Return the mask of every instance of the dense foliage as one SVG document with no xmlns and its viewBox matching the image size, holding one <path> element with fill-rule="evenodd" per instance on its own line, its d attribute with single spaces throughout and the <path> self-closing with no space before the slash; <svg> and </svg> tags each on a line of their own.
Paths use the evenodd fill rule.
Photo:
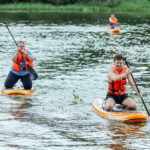
<svg viewBox="0 0 150 150">
<path fill-rule="evenodd" d="M 0 0 L 1 5 L 2 4 L 7 3 L 12 3 L 27 2 L 40 2 L 47 3 L 55 5 L 59 5 L 72 4 L 77 2 L 79 0 Z"/>
<path fill-rule="evenodd" d="M 55 5 L 64 5 L 69 4 L 80 3 L 89 4 L 89 3 L 93 4 L 97 4 L 104 3 L 109 7 L 113 7 L 119 4 L 121 0 L 0 0 L 1 5 L 2 4 L 7 3 L 12 3 L 27 2 L 40 2 L 47 3 Z"/>
<path fill-rule="evenodd" d="M 92 7 L 93 6 L 97 6 L 96 10 L 99 7 L 103 8 L 105 7 L 110 8 L 112 9 L 117 7 L 121 9 L 122 10 L 126 9 L 124 8 L 129 8 L 129 10 L 132 10 L 133 7 L 133 10 L 138 10 L 138 7 L 141 6 L 140 8 L 146 9 L 146 11 L 149 7 L 148 6 L 150 2 L 150 0 L 0 0 L 0 4 L 10 4 L 11 2 L 11 4 L 15 3 L 13 4 L 28 2 L 28 3 L 32 2 L 32 4 L 34 3 L 38 3 L 38 5 L 46 4 L 50 4 L 54 6 L 64 5 L 64 6 L 68 4 L 78 4 L 76 5 L 80 4 L 84 6 L 88 6 Z M 137 4 L 137 8 L 136 5 L 133 4 Z"/>
</svg>

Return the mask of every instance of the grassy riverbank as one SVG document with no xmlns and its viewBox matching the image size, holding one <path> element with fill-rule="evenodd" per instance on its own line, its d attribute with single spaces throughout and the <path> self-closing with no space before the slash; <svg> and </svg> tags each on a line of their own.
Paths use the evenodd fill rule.
<svg viewBox="0 0 150 150">
<path fill-rule="evenodd" d="M 103 2 L 104 3 L 90 3 L 90 2 L 85 4 L 83 3 L 78 3 L 70 5 L 63 5 L 55 6 L 50 4 L 38 3 L 13 3 L 0 5 L 0 11 L 69 11 L 76 12 L 74 11 L 81 12 L 140 12 L 146 12 L 150 13 L 150 1 L 146 0 L 132 0 L 128 1 L 122 0 L 117 4 L 112 7 L 112 6 L 107 3 Z"/>
</svg>

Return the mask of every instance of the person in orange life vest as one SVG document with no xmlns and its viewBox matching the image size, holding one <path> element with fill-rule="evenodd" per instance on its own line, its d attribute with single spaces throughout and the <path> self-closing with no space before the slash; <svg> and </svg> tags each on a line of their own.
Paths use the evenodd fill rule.
<svg viewBox="0 0 150 150">
<path fill-rule="evenodd" d="M 27 65 L 21 54 L 21 51 L 24 56 L 26 60 L 31 67 L 33 67 L 32 61 L 33 63 L 33 57 L 31 52 L 25 49 L 25 45 L 23 41 L 19 41 L 18 44 L 18 46 L 15 52 L 13 52 L 12 57 L 13 65 L 11 70 L 8 75 L 4 84 L 4 88 L 9 89 L 9 88 L 13 88 L 13 87 L 17 82 L 20 79 L 23 84 L 25 90 L 26 89 L 31 89 L 32 87 L 32 82 L 30 78 L 29 72 L 27 66 Z"/>
<path fill-rule="evenodd" d="M 117 19 L 116 19 L 114 14 L 111 14 L 110 18 L 109 19 L 110 28 L 112 29 L 116 28 L 115 27 L 118 23 L 117 24 Z"/>
<path fill-rule="evenodd" d="M 142 97 L 142 94 L 138 92 L 138 91 L 135 85 L 131 76 L 132 71 L 124 65 L 124 58 L 120 55 L 116 55 L 114 58 L 114 65 L 108 69 L 108 89 L 106 97 L 106 102 L 104 107 L 106 111 L 111 111 L 113 107 L 114 107 L 116 103 L 119 104 L 121 104 L 124 108 L 132 110 L 135 110 L 136 108 L 136 103 L 130 98 L 126 92 L 126 81 L 127 79 L 132 88 L 138 95 L 140 97 Z"/>
</svg>

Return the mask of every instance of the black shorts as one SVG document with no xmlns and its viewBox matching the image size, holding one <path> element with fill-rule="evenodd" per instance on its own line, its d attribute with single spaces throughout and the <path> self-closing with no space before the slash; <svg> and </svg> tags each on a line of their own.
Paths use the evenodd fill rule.
<svg viewBox="0 0 150 150">
<path fill-rule="evenodd" d="M 127 93 L 126 93 L 122 95 L 117 96 L 119 95 L 115 95 L 108 93 L 106 96 L 106 101 L 108 98 L 112 98 L 117 104 L 122 104 L 122 103 L 125 99 L 129 97 Z"/>
</svg>

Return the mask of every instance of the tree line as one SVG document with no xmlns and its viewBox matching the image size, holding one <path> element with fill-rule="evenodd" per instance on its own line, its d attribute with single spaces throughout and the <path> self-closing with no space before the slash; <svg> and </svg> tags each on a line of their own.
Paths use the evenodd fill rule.
<svg viewBox="0 0 150 150">
<path fill-rule="evenodd" d="M 55 5 L 59 5 L 72 4 L 76 3 L 77 1 L 81 1 L 79 0 L 0 0 L 0 2 L 1 4 L 12 3 L 26 2 L 30 2 L 35 3 L 39 2 L 43 3 L 47 3 Z"/>
<path fill-rule="evenodd" d="M 0 0 L 1 5 L 2 4 L 11 3 L 28 2 L 33 2 L 34 4 L 34 2 L 38 3 L 36 2 L 48 3 L 54 5 L 65 5 L 69 4 L 82 3 L 86 4 L 89 3 L 95 4 L 102 3 L 112 3 L 112 4 L 116 3 L 120 3 L 121 0 Z"/>
<path fill-rule="evenodd" d="M 50 4 L 55 5 L 62 5 L 73 4 L 77 3 L 88 4 L 96 4 L 96 5 L 100 4 L 104 4 L 109 7 L 114 7 L 118 5 L 123 1 L 140 1 L 138 0 L 0 0 L 0 4 L 13 3 L 28 2 L 37 3 L 37 2 Z M 147 0 L 149 1 L 150 1 L 150 0 Z"/>
</svg>

